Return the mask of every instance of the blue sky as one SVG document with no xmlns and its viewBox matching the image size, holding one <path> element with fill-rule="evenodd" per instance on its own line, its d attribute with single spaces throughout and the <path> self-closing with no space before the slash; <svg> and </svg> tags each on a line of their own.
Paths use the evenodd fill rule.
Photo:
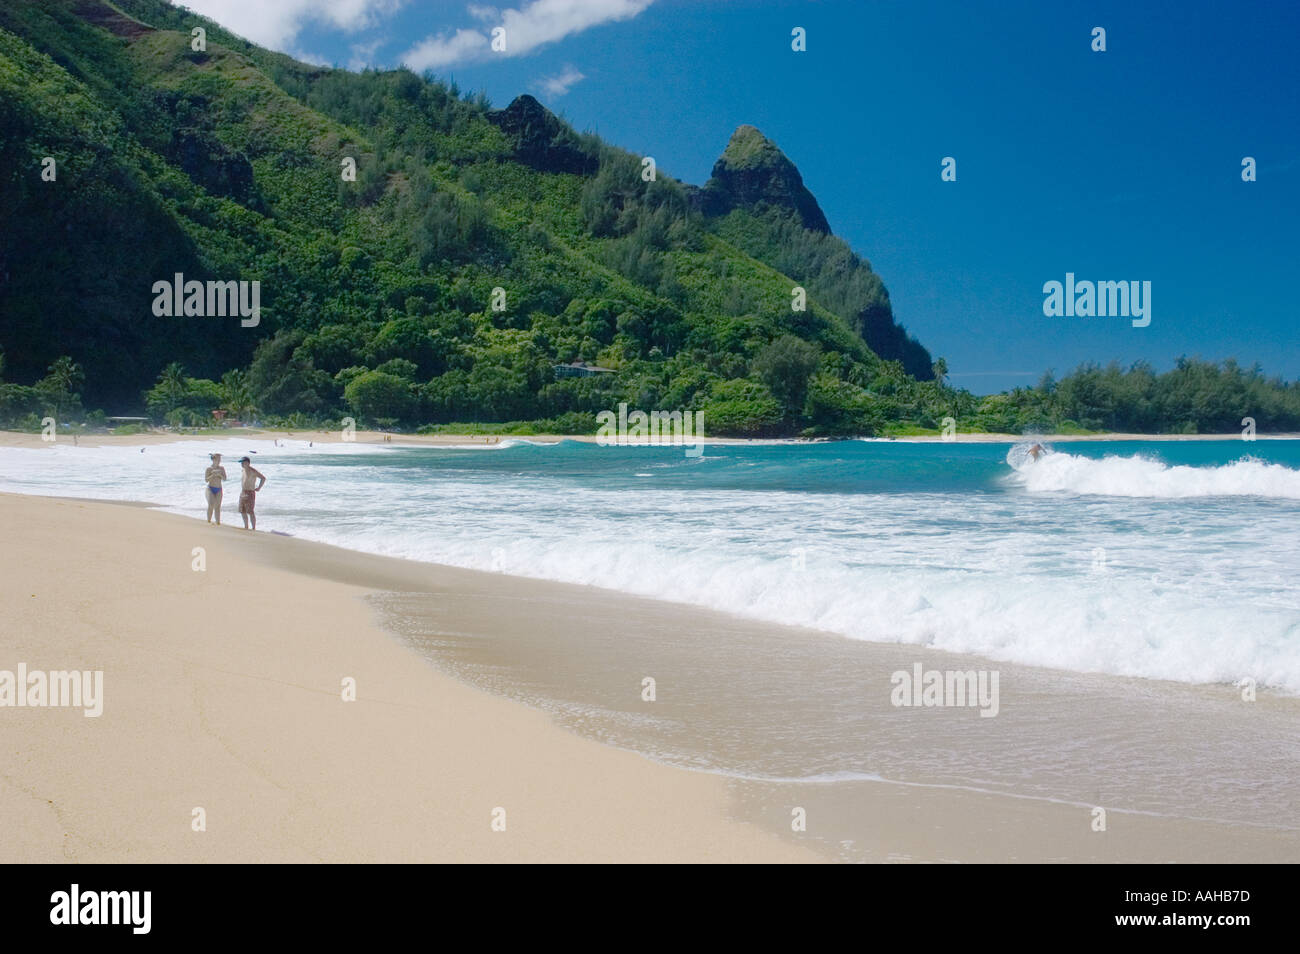
<svg viewBox="0 0 1300 954">
<path fill-rule="evenodd" d="M 1182 354 L 1260 362 L 1269 373 L 1300 378 L 1300 310 L 1297 306 L 1300 194 L 1300 2 L 1028 2 L 673 0 L 508 0 L 503 6 L 423 0 L 191 0 L 189 5 L 258 42 L 312 60 L 346 66 L 425 66 L 502 106 L 527 91 L 575 124 L 627 149 L 654 156 L 661 171 L 701 185 L 737 124 L 755 124 L 792 158 L 838 234 L 869 260 L 889 288 L 896 316 L 936 355 L 947 358 L 954 383 L 981 393 L 1034 382 L 1048 367 L 1062 373 L 1084 361 L 1149 360 L 1163 370 Z M 1069 272 L 1081 279 L 1152 282 L 1151 324 L 1137 329 L 1125 318 L 1044 317 L 1042 285 Z M 507 24 L 505 54 L 486 48 L 492 26 Z M 1242 182 L 1241 161 L 1247 155 L 1257 160 L 1257 182 Z M 791 51 L 791 29 L 807 30 L 807 52 Z M 957 181 L 940 181 L 941 159 L 957 161 Z M 1092 52 L 1092 29 L 1105 28 L 1107 51 Z"/>
</svg>

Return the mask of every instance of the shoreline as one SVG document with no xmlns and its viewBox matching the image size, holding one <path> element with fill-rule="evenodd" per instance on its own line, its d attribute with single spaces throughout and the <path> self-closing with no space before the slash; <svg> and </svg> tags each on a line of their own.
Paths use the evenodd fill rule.
<svg viewBox="0 0 1300 954">
<path fill-rule="evenodd" d="M 1202 442 L 1243 441 L 1241 433 L 1194 435 L 1109 433 L 1095 435 L 959 433 L 950 441 L 939 435 L 892 437 L 794 438 L 737 438 L 704 436 L 702 444 L 735 445 L 811 444 L 851 441 L 899 443 L 1015 444 L 1032 440 L 1057 444 L 1080 442 Z M 218 429 L 201 433 L 175 433 L 157 430 L 129 435 L 97 434 L 79 434 L 76 446 L 142 446 L 191 441 L 210 442 L 244 437 L 253 440 L 285 440 L 326 444 L 343 443 L 338 432 L 289 430 L 241 427 Z M 350 443 L 388 447 L 439 447 L 458 448 L 492 446 L 512 441 L 548 444 L 570 441 L 596 444 L 599 439 L 594 435 L 537 434 L 533 435 L 403 434 L 358 430 Z M 48 448 L 53 443 L 72 444 L 72 438 L 64 433 L 54 442 L 45 442 L 39 433 L 0 430 L 0 447 Z M 1300 433 L 1256 434 L 1257 441 L 1300 440 Z"/>
<path fill-rule="evenodd" d="M 120 503 L 0 494 L 0 507 L 16 541 L 6 552 L 4 589 L 11 606 L 40 598 L 0 627 L 5 648 L 33 667 L 105 669 L 106 717 L 96 720 L 48 710 L 0 710 L 0 742 L 18 767 L 0 787 L 0 810 L 30 827 L 5 860 L 728 860 L 1027 861 L 1194 861 L 1300 859 L 1300 831 L 1112 810 L 1110 838 L 1098 838 L 1078 804 L 902 780 L 772 782 L 680 768 L 592 738 L 519 694 L 475 683 L 455 662 L 498 671 L 567 635 L 554 664 L 565 677 L 591 640 L 653 648 L 661 635 L 717 626 L 751 641 L 825 637 L 821 634 L 585 587 L 378 556 L 269 533 L 254 534 Z M 1039 701 L 1068 703 L 1063 712 L 1085 712 L 1096 686 L 1186 700 L 1204 696 L 1198 688 L 1038 670 L 1034 692 Z M 177 782 L 192 802 L 240 812 L 241 824 L 218 839 L 191 834 Z M 969 666 L 979 660 L 910 646 L 863 644 L 854 647 L 885 673 L 905 656 Z M 489 830 L 487 812 L 505 800 L 528 818 L 529 831 L 518 839 Z M 375 609 L 386 596 L 422 601 L 396 615 L 416 624 L 417 640 Z M 647 666 L 668 675 L 671 659 L 633 656 L 625 672 L 632 697 Z M 338 700 L 339 673 L 357 674 L 360 701 L 353 707 Z M 825 833 L 832 820 L 856 832 L 855 858 Z M 816 823 L 801 835 L 790 831 L 790 805 L 804 806 Z M 132 718 L 106 738 L 96 734 L 123 705 Z M 126 769 L 147 750 L 148 785 Z M 195 545 L 206 548 L 205 577 L 190 569 Z M 1268 710 L 1292 718 L 1292 704 L 1271 699 Z M 164 833 L 153 819 L 182 809 Z M 102 772 L 87 786 L 81 766 Z M 429 652 L 428 634 L 447 652 Z M 86 797 L 98 785 L 104 800 Z"/>
</svg>

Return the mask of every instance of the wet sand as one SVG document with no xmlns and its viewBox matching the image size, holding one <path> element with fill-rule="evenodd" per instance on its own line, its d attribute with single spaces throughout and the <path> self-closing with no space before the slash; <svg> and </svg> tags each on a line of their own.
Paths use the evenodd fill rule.
<svg viewBox="0 0 1300 954">
<path fill-rule="evenodd" d="M 1264 692 L 1248 704 L 1235 686 L 1196 686 L 1017 666 L 911 646 L 868 643 L 595 588 L 363 555 L 330 547 L 263 550 L 262 558 L 328 579 L 363 579 L 386 626 L 458 679 L 539 708 L 571 731 L 682 766 L 726 774 L 733 816 L 750 820 L 795 843 L 813 843 L 830 857 L 856 861 L 1300 861 L 1300 700 Z M 998 670 L 1002 711 L 983 719 L 975 709 L 897 708 L 890 703 L 891 675 L 920 663 L 925 669 Z M 809 815 L 806 832 L 791 832 L 792 810 L 803 807 Z M 655 679 L 655 702 L 643 701 L 644 678 Z M 1093 831 L 1097 808 L 1105 809 L 1106 832 Z"/>
</svg>

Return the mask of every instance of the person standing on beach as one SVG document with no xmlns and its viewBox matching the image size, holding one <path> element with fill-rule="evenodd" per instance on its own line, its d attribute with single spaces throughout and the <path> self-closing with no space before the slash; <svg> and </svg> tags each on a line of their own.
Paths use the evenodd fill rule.
<svg viewBox="0 0 1300 954">
<path fill-rule="evenodd" d="M 219 526 L 221 522 L 221 507 L 223 495 L 223 489 L 222 482 L 227 479 L 227 472 L 221 464 L 221 454 L 215 453 L 210 455 L 211 464 L 205 472 L 207 511 L 207 519 L 209 523 L 213 522 L 215 515 L 215 523 Z"/>
<path fill-rule="evenodd" d="M 243 470 L 239 503 L 239 511 L 243 519 L 245 529 L 256 531 L 255 501 L 256 492 L 260 490 L 267 479 L 261 473 L 251 466 L 251 459 L 247 456 L 240 459 Z"/>
</svg>

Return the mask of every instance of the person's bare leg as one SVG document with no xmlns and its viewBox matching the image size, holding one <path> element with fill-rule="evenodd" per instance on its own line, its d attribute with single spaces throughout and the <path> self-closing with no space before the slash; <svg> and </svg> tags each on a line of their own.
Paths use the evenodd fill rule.
<svg viewBox="0 0 1300 954">
<path fill-rule="evenodd" d="M 215 503 L 215 495 L 209 490 L 205 489 L 205 495 L 207 499 L 207 522 L 212 523 L 213 519 Z"/>
</svg>

